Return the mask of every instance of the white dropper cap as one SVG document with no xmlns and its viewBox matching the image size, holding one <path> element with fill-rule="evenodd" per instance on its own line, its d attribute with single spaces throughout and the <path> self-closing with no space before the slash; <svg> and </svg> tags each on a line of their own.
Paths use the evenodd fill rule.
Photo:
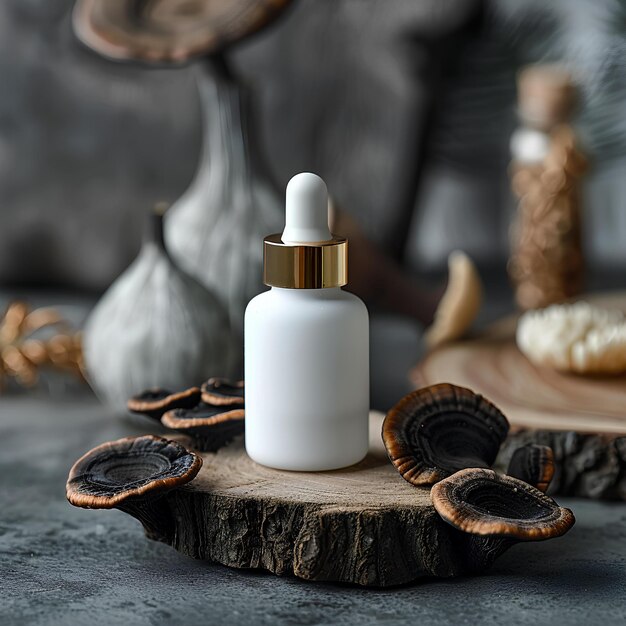
<svg viewBox="0 0 626 626">
<path fill-rule="evenodd" d="M 328 226 L 328 194 L 326 185 L 320 177 L 312 173 L 306 172 L 295 175 L 289 182 L 286 191 L 286 210 L 285 227 L 281 238 L 284 243 L 291 244 L 328 241 L 333 238 Z"/>
</svg>

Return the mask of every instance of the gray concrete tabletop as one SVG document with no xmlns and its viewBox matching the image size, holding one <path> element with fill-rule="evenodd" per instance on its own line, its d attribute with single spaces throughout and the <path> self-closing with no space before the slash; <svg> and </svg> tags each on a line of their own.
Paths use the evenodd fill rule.
<svg viewBox="0 0 626 626">
<path fill-rule="evenodd" d="M 500 558 L 488 573 L 475 577 L 441 580 L 428 579 L 400 588 L 381 590 L 309 582 L 252 571 L 238 571 L 184 557 L 166 545 L 147 540 L 138 522 L 121 512 L 78 510 L 65 501 L 64 485 L 69 467 L 77 457 L 97 443 L 127 435 L 150 431 L 151 424 L 129 423 L 114 417 L 91 396 L 84 394 L 73 397 L 29 393 L 0 397 L 0 625 L 22 625 L 202 624 L 294 625 L 497 624 L 606 625 L 626 623 L 626 504 L 562 499 L 576 513 L 577 523 L 567 536 L 544 543 L 518 544 Z"/>
</svg>

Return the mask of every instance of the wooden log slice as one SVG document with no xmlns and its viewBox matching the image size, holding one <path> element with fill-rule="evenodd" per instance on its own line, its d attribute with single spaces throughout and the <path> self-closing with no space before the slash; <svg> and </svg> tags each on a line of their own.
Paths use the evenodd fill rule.
<svg viewBox="0 0 626 626">
<path fill-rule="evenodd" d="M 379 443 L 362 463 L 342 470 L 314 473 L 277 471 L 258 465 L 248 457 L 240 438 L 218 452 L 203 454 L 204 464 L 195 481 L 166 495 L 172 519 L 163 519 L 163 529 L 172 528 L 162 539 L 184 554 L 238 568 L 261 568 L 279 575 L 292 575 L 309 580 L 343 582 L 382 587 L 403 584 L 425 576 L 449 577 L 484 568 L 496 557 L 473 554 L 465 534 L 455 530 L 441 519 L 432 506 L 428 489 L 415 487 L 404 481 L 386 458 L 381 455 Z M 380 427 L 381 416 L 373 416 L 376 426 Z"/>
</svg>

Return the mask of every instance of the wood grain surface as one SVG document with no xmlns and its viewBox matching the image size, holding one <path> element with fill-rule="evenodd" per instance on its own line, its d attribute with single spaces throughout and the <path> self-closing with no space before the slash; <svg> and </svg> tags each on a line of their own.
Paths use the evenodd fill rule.
<svg viewBox="0 0 626 626">
<path fill-rule="evenodd" d="M 468 536 L 455 530 L 440 518 L 431 504 L 429 489 L 415 487 L 403 480 L 386 457 L 379 435 L 383 416 L 373 412 L 370 419 L 372 444 L 369 455 L 359 464 L 340 470 L 312 473 L 278 471 L 258 465 L 246 455 L 241 437 L 215 453 L 203 453 L 204 464 L 196 479 L 187 485 L 168 494 L 165 499 L 172 517 L 163 520 L 161 539 L 186 555 L 238 568 L 261 568 L 280 575 L 292 575 L 309 580 L 343 582 L 382 587 L 398 585 L 426 576 L 448 577 L 476 571 L 489 566 L 498 555 L 486 553 L 478 555 Z"/>
<path fill-rule="evenodd" d="M 477 338 L 443 346 L 429 354 L 413 372 L 412 378 L 417 387 L 442 382 L 449 382 L 468 387 L 486 396 L 504 412 L 514 428 L 525 428 L 619 435 L 626 435 L 626 376 L 592 377 L 560 373 L 554 370 L 535 366 L 518 350 L 514 338 L 516 316 L 500 321 Z M 601 305 L 626 310 L 626 293 L 594 297 L 589 300 Z"/>
</svg>

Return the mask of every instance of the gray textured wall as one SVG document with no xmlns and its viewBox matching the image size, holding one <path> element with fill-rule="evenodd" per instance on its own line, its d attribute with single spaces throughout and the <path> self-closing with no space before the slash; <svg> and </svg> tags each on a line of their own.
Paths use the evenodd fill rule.
<svg viewBox="0 0 626 626">
<path fill-rule="evenodd" d="M 585 95 L 580 126 L 596 164 L 587 186 L 587 244 L 595 263 L 615 266 L 626 263 L 626 183 L 624 179 L 624 66 L 623 2 L 576 0 L 576 16 L 569 14 L 565 0 L 546 5 L 533 0 L 482 3 L 472 0 L 300 0 L 275 27 L 237 50 L 232 57 L 241 75 L 255 87 L 263 142 L 275 179 L 282 186 L 294 172 L 309 168 L 323 175 L 340 204 L 359 217 L 370 234 L 416 270 L 440 268 L 450 248 L 463 247 L 487 263 L 504 258 L 511 205 L 506 179 L 508 137 L 514 125 L 514 70 L 522 62 L 563 57 L 580 70 Z M 0 4 L 0 283 L 35 283 L 101 290 L 126 266 L 137 250 L 142 212 L 156 200 L 177 198 L 192 177 L 199 149 L 200 131 L 193 67 L 154 70 L 102 61 L 75 41 L 68 21 L 71 0 L 6 0 Z"/>
</svg>

